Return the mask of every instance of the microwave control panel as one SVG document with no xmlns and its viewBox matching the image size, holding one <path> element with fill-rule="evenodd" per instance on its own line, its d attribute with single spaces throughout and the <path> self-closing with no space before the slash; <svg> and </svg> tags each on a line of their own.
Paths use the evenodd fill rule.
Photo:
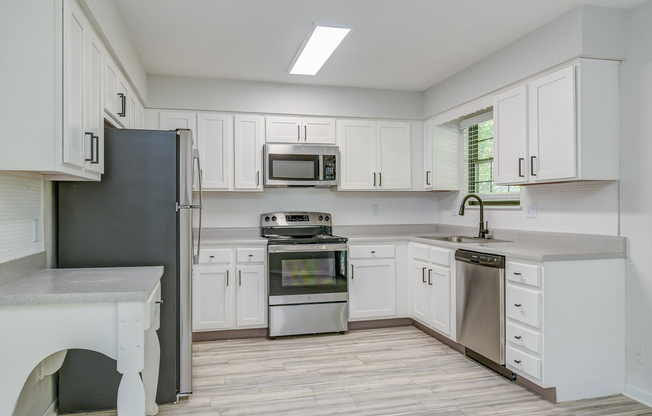
<svg viewBox="0 0 652 416">
<path fill-rule="evenodd" d="M 336 180 L 336 155 L 325 155 L 323 160 L 324 168 L 323 179 L 327 181 L 332 181 Z"/>
</svg>

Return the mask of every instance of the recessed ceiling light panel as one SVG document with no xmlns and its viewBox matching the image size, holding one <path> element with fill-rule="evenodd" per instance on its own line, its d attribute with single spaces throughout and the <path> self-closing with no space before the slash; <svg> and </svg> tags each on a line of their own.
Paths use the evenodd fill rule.
<svg viewBox="0 0 652 416">
<path fill-rule="evenodd" d="M 290 66 L 288 73 L 302 75 L 315 75 L 334 52 L 355 26 L 345 25 L 338 25 L 318 22 L 314 22 L 306 38 L 299 49 Z"/>
</svg>

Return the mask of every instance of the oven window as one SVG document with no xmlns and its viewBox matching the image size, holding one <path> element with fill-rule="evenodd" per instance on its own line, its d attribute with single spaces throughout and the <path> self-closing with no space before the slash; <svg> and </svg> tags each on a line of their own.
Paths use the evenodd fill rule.
<svg viewBox="0 0 652 416">
<path fill-rule="evenodd" d="M 314 162 L 310 161 L 301 161 L 279 160 L 274 160 L 272 163 L 274 177 L 282 178 L 303 179 L 314 179 Z"/>
<path fill-rule="evenodd" d="M 293 286 L 336 285 L 336 279 L 334 271 L 335 267 L 335 261 L 332 257 L 325 259 L 316 259 L 282 260 L 282 287 Z"/>
</svg>

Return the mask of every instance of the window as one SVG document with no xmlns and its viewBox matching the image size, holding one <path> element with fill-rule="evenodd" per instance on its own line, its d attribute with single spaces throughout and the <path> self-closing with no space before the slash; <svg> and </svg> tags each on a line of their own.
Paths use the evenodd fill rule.
<svg viewBox="0 0 652 416">
<path fill-rule="evenodd" d="M 479 194 L 482 198 L 491 200 L 500 205 L 518 204 L 518 200 L 520 196 L 520 186 L 503 186 L 495 185 L 493 181 L 493 123 L 492 112 L 488 112 L 461 121 L 460 127 L 465 151 L 465 181 L 467 193 Z"/>
</svg>

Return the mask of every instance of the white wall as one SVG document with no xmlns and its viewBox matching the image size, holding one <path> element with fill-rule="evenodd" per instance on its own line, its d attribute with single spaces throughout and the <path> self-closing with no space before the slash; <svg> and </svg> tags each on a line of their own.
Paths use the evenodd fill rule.
<svg viewBox="0 0 652 416">
<path fill-rule="evenodd" d="M 580 56 L 610 58 L 622 58 L 626 56 L 626 40 L 623 25 L 626 11 L 586 6 L 581 6 L 574 9 L 489 56 L 428 89 L 424 91 L 423 118 L 427 118 L 445 111 L 569 60 Z"/>
<path fill-rule="evenodd" d="M 510 208 L 498 209 L 490 208 L 485 210 L 485 220 L 489 221 L 489 230 L 497 228 L 506 229 L 551 232 L 593 234 L 619 236 L 619 185 L 617 181 L 605 182 L 586 182 L 547 184 L 521 187 L 521 208 L 515 209 Z M 479 213 L 477 209 L 467 209 L 464 216 L 457 216 L 460 204 L 465 194 L 459 193 L 441 194 L 438 199 L 439 214 L 438 222 L 443 224 L 477 226 L 479 222 Z M 537 218 L 527 218 L 525 206 L 537 203 Z"/>
<path fill-rule="evenodd" d="M 205 79 L 149 75 L 149 82 L 147 108 L 201 110 L 253 113 L 310 115 L 326 116 L 406 119 L 422 120 L 422 94 L 418 92 L 323 86 L 261 82 Z"/>
<path fill-rule="evenodd" d="M 271 212 L 286 211 L 319 211 L 332 213 L 334 225 L 417 224 L 436 224 L 437 210 L 435 194 L 429 193 L 399 192 L 333 192 L 328 189 L 306 188 L 266 188 L 263 193 L 235 193 L 205 192 L 203 199 L 203 227 L 260 227 L 260 214 Z M 372 204 L 379 204 L 379 216 L 372 215 Z"/>
<path fill-rule="evenodd" d="M 630 10 L 627 18 L 629 58 L 620 65 L 621 97 L 621 148 L 620 152 L 621 200 L 621 234 L 629 238 L 629 256 L 627 266 L 627 331 L 626 349 L 627 381 L 626 392 L 643 399 L 648 403 L 652 403 L 652 220 L 652 196 L 650 182 L 652 175 L 652 164 L 649 159 L 652 152 L 652 132 L 650 125 L 652 110 L 652 27 L 652 0 Z M 646 355 L 645 365 L 634 361 L 634 344 L 645 345 Z"/>
<path fill-rule="evenodd" d="M 147 89 L 147 81 L 148 75 L 143 64 L 115 2 L 112 0 L 79 0 L 80 4 L 95 27 L 103 41 L 116 60 L 118 64 L 132 84 L 142 100 L 146 105 L 148 96 Z"/>
</svg>

